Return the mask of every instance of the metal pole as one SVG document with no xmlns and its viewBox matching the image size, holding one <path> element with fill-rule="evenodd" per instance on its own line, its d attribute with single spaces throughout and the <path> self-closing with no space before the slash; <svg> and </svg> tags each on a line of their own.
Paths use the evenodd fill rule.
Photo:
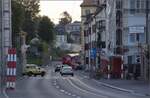
<svg viewBox="0 0 150 98">
<path fill-rule="evenodd" d="M 148 26 L 149 26 L 149 0 L 146 0 L 146 11 L 145 12 L 146 12 L 146 46 L 147 46 L 147 51 L 149 51 L 149 30 L 148 30 Z M 149 65 L 149 57 L 146 63 L 147 63 L 147 67 L 146 68 L 149 68 L 150 71 L 150 65 Z M 149 72 L 148 74 L 150 74 Z M 148 77 L 149 79 L 150 77 Z M 147 54 L 150 55 L 150 54 Z M 148 52 L 149 53 L 149 52 Z"/>
<path fill-rule="evenodd" d="M 149 12 L 149 6 L 148 8 L 149 4 L 149 0 L 146 0 L 146 43 L 148 46 L 148 36 L 149 38 L 148 34 L 149 36 L 148 31 L 148 24 L 149 18 L 148 20 Z"/>
</svg>

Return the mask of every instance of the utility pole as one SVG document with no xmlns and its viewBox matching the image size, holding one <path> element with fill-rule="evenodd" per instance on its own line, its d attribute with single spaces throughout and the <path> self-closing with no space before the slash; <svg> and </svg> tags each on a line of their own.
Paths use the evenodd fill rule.
<svg viewBox="0 0 150 98">
<path fill-rule="evenodd" d="M 149 0 L 146 0 L 146 11 L 145 9 L 146 15 L 146 44 L 147 48 L 146 46 L 148 53 L 149 53 L 149 46 L 150 48 L 149 43 L 149 28 L 148 30 L 149 22 Z M 146 69 L 147 67 L 150 71 L 149 58 L 145 58 L 149 60 L 145 60 L 147 61 L 146 64 L 147 62 L 147 66 Z M 150 75 L 149 76 L 148 78 L 150 78 Z M 150 54 L 147 54 L 149 55 L 150 55 Z M 149 74 L 148 72 L 149 75 L 150 73 Z"/>
</svg>

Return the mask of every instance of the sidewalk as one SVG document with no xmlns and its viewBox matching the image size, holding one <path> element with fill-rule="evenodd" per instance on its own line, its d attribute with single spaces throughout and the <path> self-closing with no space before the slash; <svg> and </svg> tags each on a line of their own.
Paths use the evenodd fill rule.
<svg viewBox="0 0 150 98">
<path fill-rule="evenodd" d="M 98 80 L 93 79 L 95 80 L 93 81 L 96 81 L 101 84 L 107 87 L 111 87 L 110 88 L 126 92 L 134 93 L 143 95 L 148 96 L 150 96 L 150 80 L 149 82 L 138 80 L 132 80 L 118 79 L 102 79 L 102 78 Z M 89 76 L 89 72 L 83 72 L 81 73 L 87 76 Z"/>
<path fill-rule="evenodd" d="M 128 80 L 114 79 L 108 79 L 110 80 L 106 79 L 99 79 L 101 80 L 96 80 L 101 83 L 105 86 L 115 89 L 127 92 L 141 94 L 141 95 L 150 96 L 150 84 L 148 82 L 137 80 Z"/>
</svg>

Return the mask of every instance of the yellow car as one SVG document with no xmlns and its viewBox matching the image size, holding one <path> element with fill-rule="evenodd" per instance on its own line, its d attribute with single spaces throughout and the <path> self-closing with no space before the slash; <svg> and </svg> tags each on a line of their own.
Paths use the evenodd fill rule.
<svg viewBox="0 0 150 98">
<path fill-rule="evenodd" d="M 46 73 L 46 71 L 42 68 L 41 68 L 34 64 L 27 64 L 27 67 L 26 65 L 23 71 L 23 75 L 32 76 L 33 75 L 34 76 L 41 75 L 43 77 Z"/>
</svg>

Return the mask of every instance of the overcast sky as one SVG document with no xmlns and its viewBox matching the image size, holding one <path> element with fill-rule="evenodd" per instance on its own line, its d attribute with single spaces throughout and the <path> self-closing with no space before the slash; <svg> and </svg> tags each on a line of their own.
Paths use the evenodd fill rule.
<svg viewBox="0 0 150 98">
<path fill-rule="evenodd" d="M 40 10 L 41 10 L 40 14 L 43 15 L 49 16 L 52 21 L 57 24 L 59 20 L 60 16 L 60 15 L 63 11 L 67 11 L 72 17 L 73 19 L 73 21 L 78 20 L 80 21 L 81 19 L 81 10 L 80 5 L 82 2 L 82 0 L 44 0 L 40 1 Z"/>
</svg>

